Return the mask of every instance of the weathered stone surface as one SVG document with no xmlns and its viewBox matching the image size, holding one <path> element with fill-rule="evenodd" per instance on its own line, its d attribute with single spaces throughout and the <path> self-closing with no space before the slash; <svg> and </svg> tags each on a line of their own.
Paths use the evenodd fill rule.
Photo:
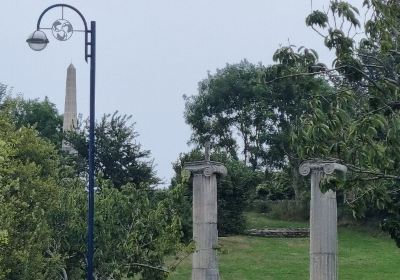
<svg viewBox="0 0 400 280">
<path fill-rule="evenodd" d="M 193 179 L 193 197 L 197 197 L 193 201 L 193 222 L 199 221 L 199 223 L 217 223 L 217 210 L 214 205 L 217 205 L 217 190 L 216 186 L 217 184 L 217 180 L 215 174 L 211 176 L 207 176 L 200 174 L 194 174 Z"/>
<path fill-rule="evenodd" d="M 345 174 L 347 171 L 347 167 L 345 166 L 332 161 L 319 160 L 317 159 L 318 160 L 313 160 L 305 161 L 300 165 L 299 169 L 299 173 L 304 176 L 305 176 L 309 175 L 312 170 L 321 170 L 327 175 L 332 175 L 336 170 L 340 173 Z"/>
<path fill-rule="evenodd" d="M 203 174 L 203 175 L 208 177 L 212 175 L 213 174 L 218 174 L 223 175 L 223 176 L 227 174 L 227 170 L 226 169 L 221 163 L 212 161 L 193 161 L 195 162 L 190 162 L 185 164 L 185 169 L 193 173 L 194 174 Z"/>
<path fill-rule="evenodd" d="M 218 269 L 208 269 L 208 270 L 192 268 L 192 280 L 218 280 L 219 278 L 219 274 Z"/>
<path fill-rule="evenodd" d="M 267 237 L 288 238 L 300 238 L 309 237 L 310 232 L 308 228 L 276 228 L 274 229 L 251 229 L 246 232 L 246 234 L 252 236 Z"/>
<path fill-rule="evenodd" d="M 63 126 L 63 132 L 71 131 L 77 127 L 77 112 L 76 89 L 76 70 L 72 63 L 71 63 L 67 70 L 66 86 L 65 105 L 64 109 Z M 62 149 L 69 152 L 74 153 L 74 149 L 67 144 L 64 140 L 62 143 Z"/>
<path fill-rule="evenodd" d="M 192 261 L 192 280 L 219 280 L 217 255 L 216 250 L 218 243 L 217 218 L 217 174 L 226 175 L 227 170 L 221 163 L 209 161 L 209 145 L 206 149 L 206 160 L 187 163 L 185 165 L 185 169 L 190 171 L 193 175 L 193 238 L 196 246 Z"/>
<path fill-rule="evenodd" d="M 330 161 L 315 160 L 304 162 L 299 168 L 300 175 L 306 176 L 311 173 L 311 192 L 310 215 L 310 280 L 337 280 L 337 210 L 336 193 L 329 189 L 325 194 L 320 191 L 320 182 L 323 176 L 328 175 L 333 175 L 335 172 L 340 173 L 346 173 L 348 167 Z"/>
</svg>

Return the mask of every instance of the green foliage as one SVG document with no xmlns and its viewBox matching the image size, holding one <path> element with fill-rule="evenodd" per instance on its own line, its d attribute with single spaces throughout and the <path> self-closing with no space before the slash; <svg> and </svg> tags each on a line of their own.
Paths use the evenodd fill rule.
<svg viewBox="0 0 400 280">
<path fill-rule="evenodd" d="M 241 235 L 219 238 L 222 249 L 218 256 L 220 276 L 222 279 L 237 280 L 249 279 L 256 280 L 274 279 L 285 280 L 309 279 L 309 238 L 269 238 L 245 236 Z M 339 262 L 339 271 L 340 279 L 387 280 L 396 279 L 400 272 L 398 264 L 400 252 L 389 238 L 376 232 L 370 232 L 366 228 L 348 227 L 339 227 L 338 241 L 338 249 L 340 253 Z M 250 228 L 262 229 L 267 228 L 303 228 L 308 227 L 308 223 L 276 220 L 269 219 L 264 215 L 249 213 L 248 217 Z M 187 259 L 167 280 L 183 280 L 190 279 L 191 267 L 191 260 Z"/>
<path fill-rule="evenodd" d="M 309 218 L 309 213 L 310 213 L 308 201 L 302 202 L 303 201 L 287 200 L 282 200 L 278 201 L 269 201 L 268 206 L 270 210 L 268 214 L 268 217 L 275 219 L 289 221 L 307 221 Z"/>
<path fill-rule="evenodd" d="M 0 143 L 1 147 L 0 168 L 0 226 L 1 237 L 0 266 L 4 279 L 47 279 L 56 278 L 61 268 L 60 258 L 59 254 L 51 255 L 47 253 L 52 239 L 52 232 L 50 224 L 50 214 L 55 208 L 58 195 L 58 190 L 56 184 L 58 165 L 58 160 L 54 148 L 47 142 L 39 138 L 34 130 L 27 128 L 16 130 L 5 117 L 0 117 Z"/>
<path fill-rule="evenodd" d="M 233 65 L 227 65 L 226 68 L 217 71 L 216 75 L 210 76 L 199 84 L 199 95 L 186 98 L 186 105 L 185 116 L 186 122 L 193 128 L 193 134 L 192 141 L 198 143 L 204 143 L 209 140 L 217 145 L 226 152 L 235 158 L 237 157 L 237 148 L 239 144 L 234 136 L 234 129 L 238 130 L 243 148 L 242 153 L 246 163 L 250 162 L 254 169 L 258 167 L 262 152 L 261 146 L 265 143 L 265 135 L 268 127 L 265 121 L 271 114 L 270 110 L 267 107 L 267 102 L 260 102 L 260 99 L 265 100 L 268 89 L 257 82 L 259 78 L 259 72 L 263 71 L 263 67 L 253 65 L 246 61 Z"/>
<path fill-rule="evenodd" d="M 178 248 L 180 237 L 180 224 L 174 202 L 179 192 L 166 192 L 164 198 L 159 200 L 153 200 L 153 193 L 145 186 L 124 185 L 118 190 L 110 185 L 110 181 L 100 181 L 100 185 L 102 190 L 96 194 L 95 207 L 95 242 L 96 246 L 95 259 L 95 269 L 99 279 L 108 279 L 112 278 L 121 279 L 131 279 L 136 275 L 142 275 L 143 279 L 164 279 L 166 275 L 164 266 L 164 258 L 175 253 Z M 54 221 L 58 221 L 54 226 L 57 232 L 55 244 L 70 257 L 65 259 L 65 269 L 70 278 L 77 279 L 84 278 L 85 273 L 86 231 L 87 195 L 82 184 L 79 180 L 65 180 L 63 188 L 63 203 L 55 214 Z"/>
<path fill-rule="evenodd" d="M 397 246 L 400 247 L 400 224 L 398 221 L 398 219 L 394 220 L 395 219 L 387 219 L 383 221 L 382 226 L 383 230 L 388 232 L 391 236 L 396 242 Z"/>
<path fill-rule="evenodd" d="M 142 183 L 155 184 L 159 183 L 159 179 L 155 175 L 154 169 L 152 161 L 148 159 L 150 155 L 150 151 L 142 149 L 140 144 L 136 140 L 138 134 L 134 128 L 134 123 L 131 123 L 131 117 L 126 115 L 120 115 L 116 112 L 111 115 L 104 115 L 100 121 L 96 123 L 95 132 L 96 157 L 95 168 L 97 175 L 111 181 L 113 185 L 118 188 L 129 183 L 138 184 Z M 87 166 L 88 152 L 88 121 L 85 126 L 78 128 L 77 132 L 72 132 L 67 135 L 67 140 L 77 152 L 77 158 L 75 162 L 78 164 L 77 169 L 84 173 Z"/>
<path fill-rule="evenodd" d="M 221 162 L 226 166 L 228 173 L 225 177 L 220 179 L 220 186 L 217 193 L 218 199 L 218 231 L 221 236 L 228 234 L 235 234 L 243 232 L 245 228 L 245 223 L 244 210 L 249 204 L 250 197 L 255 191 L 255 187 L 261 182 L 264 177 L 262 173 L 250 170 L 243 162 L 231 159 L 224 154 L 215 154 L 212 159 Z"/>
<path fill-rule="evenodd" d="M 269 200 L 284 200 L 293 199 L 295 194 L 293 188 L 291 187 L 290 180 L 287 175 L 287 172 L 281 171 L 283 172 L 274 172 L 267 181 L 262 183 L 257 186 L 256 190 L 258 198 Z"/>
<path fill-rule="evenodd" d="M 0 108 L 2 112 L 7 114 L 17 127 L 33 127 L 38 131 L 40 136 L 48 139 L 55 145 L 60 148 L 63 135 L 62 128 L 62 118 L 58 113 L 55 104 L 51 103 L 47 97 L 42 101 L 37 99 L 27 100 L 21 96 L 13 97 L 10 95 L 6 95 L 1 104 Z"/>
<path fill-rule="evenodd" d="M 327 48 L 335 50 L 336 56 L 334 63 L 338 76 L 329 76 L 330 80 L 335 89 L 335 94 L 321 94 L 313 95 L 309 102 L 309 112 L 302 115 L 300 124 L 292 134 L 292 145 L 296 145 L 298 154 L 301 159 L 318 157 L 335 159 L 347 165 L 351 171 L 346 182 L 326 181 L 323 185 L 324 190 L 330 188 L 350 194 L 347 203 L 352 207 L 355 216 L 362 216 L 373 209 L 376 216 L 383 219 L 382 228 L 390 233 L 398 245 L 400 238 L 398 232 L 400 206 L 398 197 L 399 177 L 395 175 L 400 172 L 399 143 L 399 91 L 398 72 L 400 68 L 399 35 L 398 31 L 400 27 L 398 19 L 400 12 L 400 5 L 398 1 L 388 0 L 367 0 L 363 3 L 368 10 L 366 24 L 362 28 L 358 17 L 358 10 L 345 1 L 332 1 L 329 10 L 331 16 L 325 26 L 321 25 L 315 20 L 310 25 L 324 38 Z M 365 36 L 358 45 L 354 38 L 356 27 L 365 29 Z"/>
<path fill-rule="evenodd" d="M 322 70 L 327 67 L 318 62 L 318 55 L 314 50 L 301 47 L 296 50 L 293 46 L 283 47 L 276 51 L 272 58 L 280 64 L 267 67 L 260 65 L 254 65 L 244 60 L 238 64 L 228 65 L 199 83 L 199 95 L 186 98 L 185 118 L 187 123 L 193 128 L 192 142 L 202 145 L 209 140 L 220 150 L 225 152 L 235 159 L 243 158 L 245 165 L 249 165 L 254 170 L 263 170 L 267 172 L 284 168 L 291 179 L 288 183 L 295 192 L 296 197 L 302 193 L 299 189 L 301 184 L 297 170 L 299 162 L 296 158 L 296 153 L 290 144 L 290 133 L 299 121 L 301 115 L 310 110 L 307 105 L 307 100 L 313 95 L 323 91 L 330 92 L 329 85 L 323 80 L 318 78 L 296 75 L 297 71 L 308 71 L 312 73 Z M 280 78 L 280 76 L 289 77 L 286 79 Z"/>
<path fill-rule="evenodd" d="M 218 229 L 219 235 L 233 234 L 242 232 L 245 226 L 244 211 L 248 204 L 252 195 L 255 191 L 255 187 L 262 181 L 263 175 L 261 172 L 253 171 L 242 162 L 235 159 L 223 152 L 215 152 L 211 154 L 211 160 L 223 163 L 228 172 L 227 176 L 219 178 L 217 191 L 218 203 Z M 181 216 L 185 240 L 189 240 L 192 236 L 192 215 L 191 211 L 192 201 L 192 183 L 187 176 L 188 173 L 183 171 L 184 163 L 201 160 L 205 158 L 198 148 L 186 154 L 181 154 L 179 158 L 174 164 L 175 176 L 172 182 L 171 188 L 174 189 L 177 185 L 185 187 L 184 194 L 185 199 L 179 202 L 181 210 Z"/>
<path fill-rule="evenodd" d="M 354 26 L 359 28 L 360 24 L 360 23 L 356 16 L 357 15 L 359 14 L 359 10 L 355 7 L 348 3 L 344 1 L 340 1 L 334 0 L 336 1 L 331 1 L 330 9 L 332 13 L 332 14 L 336 15 L 340 18 L 342 18 L 346 20 Z"/>
<path fill-rule="evenodd" d="M 84 279 L 86 269 L 87 196 L 84 179 L 76 174 L 70 167 L 61 165 L 69 162 L 62 158 L 50 141 L 41 137 L 35 126 L 28 127 L 8 118 L 12 117 L 8 105 L 1 108 L 0 121 L 0 279 Z M 129 184 L 114 186 L 112 178 L 108 179 L 97 178 L 98 191 L 95 198 L 95 268 L 97 279 L 133 279 L 139 276 L 143 279 L 166 279 L 168 269 L 163 267 L 166 256 L 171 256 L 180 249 L 181 227 L 176 201 L 182 200 L 181 187 L 170 191 L 160 191 L 151 189 L 145 179 L 137 177 L 138 185 Z M 132 140 L 133 131 L 126 127 L 126 119 L 115 117 L 110 128 L 105 120 L 101 128 L 110 136 L 114 128 L 122 134 L 113 138 L 118 138 L 126 151 L 133 148 L 124 139 Z M 140 152 L 140 146 L 136 145 L 134 152 Z"/>
<path fill-rule="evenodd" d="M 325 28 L 327 26 L 328 20 L 328 16 L 324 13 L 320 11 L 313 11 L 306 19 L 306 25 L 309 26 L 317 25 L 317 26 Z"/>
</svg>

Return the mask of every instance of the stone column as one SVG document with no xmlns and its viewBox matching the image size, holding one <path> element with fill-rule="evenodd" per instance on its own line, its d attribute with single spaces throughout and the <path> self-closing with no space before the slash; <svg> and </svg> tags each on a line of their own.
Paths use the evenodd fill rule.
<svg viewBox="0 0 400 280">
<path fill-rule="evenodd" d="M 306 176 L 311 173 L 311 192 L 310 215 L 310 280 L 337 280 L 337 209 L 336 192 L 329 190 L 322 194 L 320 187 L 320 182 L 323 176 L 329 175 L 333 175 L 336 170 L 344 174 L 347 172 L 347 167 L 330 161 L 313 160 L 304 162 L 300 166 L 299 171 L 301 175 Z"/>
<path fill-rule="evenodd" d="M 206 148 L 206 159 L 203 161 L 190 162 L 185 164 L 185 169 L 190 171 L 193 176 L 193 239 L 196 246 L 192 261 L 192 280 L 219 280 L 218 266 L 216 250 L 218 242 L 217 219 L 217 174 L 223 175 L 227 175 L 227 170 L 221 163 L 210 161 L 209 154 L 209 144 Z"/>
</svg>

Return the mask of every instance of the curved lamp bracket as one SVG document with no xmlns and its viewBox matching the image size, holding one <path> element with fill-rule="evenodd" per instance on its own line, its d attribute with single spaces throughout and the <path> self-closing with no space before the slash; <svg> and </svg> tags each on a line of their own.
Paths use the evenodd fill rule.
<svg viewBox="0 0 400 280">
<path fill-rule="evenodd" d="M 63 18 L 63 11 L 64 7 L 72 10 L 76 12 L 81 18 L 84 24 L 84 28 L 83 32 L 85 33 L 85 61 L 88 62 L 88 58 L 92 56 L 89 54 L 88 47 L 92 44 L 89 41 L 89 34 L 92 31 L 88 29 L 87 22 L 83 15 L 79 10 L 72 6 L 67 4 L 55 4 L 50 6 L 43 11 L 39 17 L 37 24 L 37 30 L 46 29 L 50 29 L 53 31 L 53 35 L 57 40 L 64 41 L 68 40 L 72 35 L 73 31 L 72 26 L 69 22 Z M 44 15 L 50 10 L 57 7 L 62 7 L 62 19 L 59 19 L 54 22 L 52 28 L 40 28 L 41 21 Z M 60 24 L 67 29 L 62 31 L 62 36 L 54 33 L 54 27 Z M 80 30 L 75 30 L 78 31 Z"/>
</svg>

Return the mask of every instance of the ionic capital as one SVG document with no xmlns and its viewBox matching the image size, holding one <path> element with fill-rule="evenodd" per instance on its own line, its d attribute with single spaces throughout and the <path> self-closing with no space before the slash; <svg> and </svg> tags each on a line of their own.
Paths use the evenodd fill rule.
<svg viewBox="0 0 400 280">
<path fill-rule="evenodd" d="M 203 174 L 203 175 L 208 177 L 212 175 L 213 174 L 219 174 L 223 176 L 227 175 L 227 170 L 225 166 L 224 167 L 222 163 L 211 161 L 196 161 L 192 162 L 186 163 L 184 165 L 184 169 L 189 171 L 194 174 Z"/>
<path fill-rule="evenodd" d="M 318 171 L 322 172 L 326 175 L 331 175 L 336 171 L 344 174 L 347 172 L 347 168 L 345 165 L 339 164 L 333 161 L 321 160 L 307 160 L 302 163 L 299 168 L 299 172 L 302 176 L 306 176 L 310 174 L 310 172 L 314 171 Z"/>
</svg>

